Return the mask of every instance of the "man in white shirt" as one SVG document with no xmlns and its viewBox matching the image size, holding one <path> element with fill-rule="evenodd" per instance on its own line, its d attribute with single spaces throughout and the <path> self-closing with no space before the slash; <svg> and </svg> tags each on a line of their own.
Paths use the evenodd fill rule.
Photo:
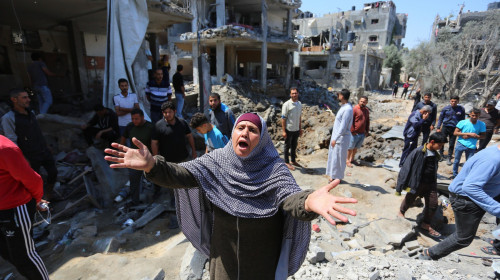
<svg viewBox="0 0 500 280">
<path fill-rule="evenodd" d="M 297 147 L 298 139 L 302 134 L 301 123 L 301 117 L 302 105 L 299 99 L 299 94 L 297 88 L 293 87 L 290 90 L 290 97 L 292 98 L 285 102 L 282 107 L 282 122 L 283 136 L 285 140 L 284 157 L 286 166 L 291 170 L 295 170 L 295 167 L 293 165 L 299 166 L 296 160 L 296 151 Z M 289 159 L 289 149 L 291 153 L 291 165 Z"/>
<path fill-rule="evenodd" d="M 122 136 L 125 129 L 128 124 L 132 121 L 130 112 L 135 108 L 139 108 L 137 96 L 135 93 L 128 93 L 129 86 L 128 82 L 125 78 L 118 79 L 118 83 L 121 93 L 114 96 L 113 100 L 114 100 L 115 111 L 118 116 L 118 121 L 120 136 Z"/>
</svg>

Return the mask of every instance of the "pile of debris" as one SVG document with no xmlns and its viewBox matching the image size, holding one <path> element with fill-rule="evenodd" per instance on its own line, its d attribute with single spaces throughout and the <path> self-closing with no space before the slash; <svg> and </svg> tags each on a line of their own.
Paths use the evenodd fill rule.
<svg viewBox="0 0 500 280">
<path fill-rule="evenodd" d="M 201 39 L 222 38 L 231 37 L 256 38 L 258 36 L 258 32 L 255 31 L 253 27 L 249 26 L 237 25 L 225 25 L 219 27 L 213 28 L 209 28 L 203 29 L 199 31 Z M 180 39 L 183 40 L 190 40 L 197 39 L 197 32 L 188 32 L 181 34 Z"/>
</svg>

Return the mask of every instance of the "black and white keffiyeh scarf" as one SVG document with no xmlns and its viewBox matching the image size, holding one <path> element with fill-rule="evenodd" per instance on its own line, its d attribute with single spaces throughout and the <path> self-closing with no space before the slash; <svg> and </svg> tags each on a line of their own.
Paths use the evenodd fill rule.
<svg viewBox="0 0 500 280">
<path fill-rule="evenodd" d="M 198 182 L 201 188 L 175 190 L 177 202 L 177 213 L 180 227 L 193 246 L 208 256 L 210 250 L 211 218 L 211 214 L 204 205 L 204 197 L 221 209 L 234 216 L 244 218 L 263 218 L 273 216 L 280 210 L 280 206 L 289 195 L 302 191 L 279 155 L 270 138 L 265 121 L 261 117 L 262 127 L 259 142 L 247 157 L 243 158 L 237 156 L 233 149 L 231 140 L 224 148 L 215 150 L 210 153 L 191 161 L 179 164 L 191 172 Z M 285 221 L 282 248 L 278 270 L 284 270 L 281 274 L 290 275 L 296 272 L 304 260 L 310 240 L 310 222 L 299 221 L 293 218 L 285 212 Z"/>
</svg>

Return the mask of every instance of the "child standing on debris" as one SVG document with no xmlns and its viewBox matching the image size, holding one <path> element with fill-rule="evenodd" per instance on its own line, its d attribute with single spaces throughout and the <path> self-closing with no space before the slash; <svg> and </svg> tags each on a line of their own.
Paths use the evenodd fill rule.
<svg viewBox="0 0 500 280">
<path fill-rule="evenodd" d="M 425 201 L 425 207 L 422 212 L 424 216 L 420 228 L 433 238 L 442 236 L 430 226 L 431 221 L 437 208 L 438 203 L 437 186 L 437 173 L 440 156 L 438 152 L 447 141 L 446 135 L 440 133 L 435 133 L 430 136 L 430 142 L 412 151 L 406 159 L 399 173 L 396 188 L 396 194 L 400 194 L 405 189 L 410 188 L 401 204 L 398 216 L 403 217 L 405 213 L 413 203 L 417 197 L 423 197 Z"/>
<path fill-rule="evenodd" d="M 202 113 L 196 113 L 192 118 L 190 122 L 191 128 L 195 129 L 198 133 L 203 134 L 205 139 L 206 147 L 205 153 L 211 152 L 216 149 L 222 148 L 228 143 L 228 138 L 219 131 L 214 125 L 209 122 L 207 117 Z"/>
</svg>

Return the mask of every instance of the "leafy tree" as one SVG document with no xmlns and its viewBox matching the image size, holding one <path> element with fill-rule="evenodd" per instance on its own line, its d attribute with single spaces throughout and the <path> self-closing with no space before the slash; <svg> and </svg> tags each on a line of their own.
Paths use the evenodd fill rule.
<svg viewBox="0 0 500 280">
<path fill-rule="evenodd" d="M 403 61 L 401 53 L 395 45 L 388 45 L 390 46 L 385 46 L 383 50 L 384 50 L 386 57 L 384 60 L 384 67 L 388 68 L 392 68 L 391 80 L 391 84 L 394 80 L 399 80 L 399 76 L 401 72 L 401 68 L 403 67 Z"/>
</svg>

